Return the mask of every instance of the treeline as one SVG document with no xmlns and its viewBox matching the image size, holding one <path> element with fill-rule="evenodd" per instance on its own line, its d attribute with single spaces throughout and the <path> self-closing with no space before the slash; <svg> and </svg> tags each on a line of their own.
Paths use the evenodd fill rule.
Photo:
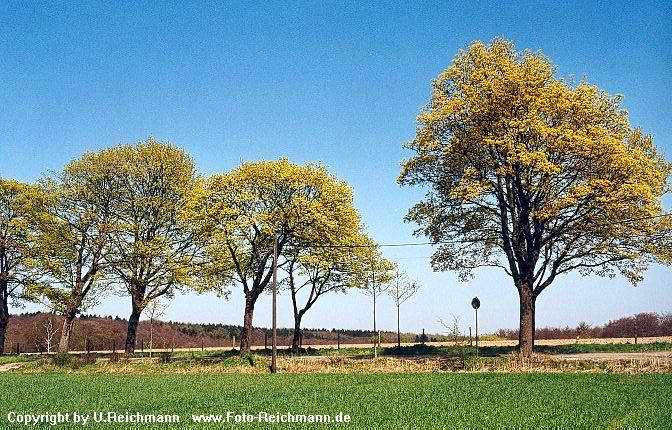
<svg viewBox="0 0 672 430">
<path fill-rule="evenodd" d="M 143 320 L 138 324 L 138 348 L 148 349 L 151 345 L 154 349 L 217 347 L 239 347 L 239 336 L 242 326 L 235 325 L 208 323 L 203 324 L 165 321 L 151 321 Z M 17 348 L 22 352 L 51 352 L 56 351 L 63 321 L 63 316 L 40 312 L 32 312 L 13 316 L 13 323 L 7 333 L 8 351 L 15 352 Z M 84 314 L 74 320 L 75 329 L 70 342 L 71 350 L 86 350 L 87 346 L 92 350 L 110 350 L 114 348 L 123 349 L 127 320 L 119 317 L 91 315 Z M 302 347 L 313 345 L 335 344 L 339 341 L 343 344 L 370 344 L 374 338 L 372 331 L 316 328 L 317 329 L 303 329 Z M 252 346 L 270 345 L 270 329 L 255 327 L 252 332 Z M 292 328 L 278 328 L 278 345 L 291 345 L 294 333 Z M 385 331 L 380 334 L 383 342 L 396 342 L 396 333 Z M 402 342 L 419 341 L 420 336 L 413 333 L 401 333 Z M 443 340 L 443 336 L 432 335 L 428 340 Z"/>
<path fill-rule="evenodd" d="M 604 325 L 592 326 L 584 322 L 580 323 L 577 327 L 552 327 L 536 328 L 535 333 L 536 339 L 560 339 L 583 338 L 626 338 L 643 337 L 672 336 L 672 314 L 646 313 L 640 313 L 636 315 L 612 320 Z M 518 339 L 518 330 L 512 329 L 501 329 L 496 332 L 497 337 L 509 339 Z"/>
<path fill-rule="evenodd" d="M 60 319 L 58 350 L 66 353 L 82 335 L 75 333 L 77 317 L 105 297 L 127 296 L 130 307 L 123 343 L 124 350 L 131 354 L 137 348 L 141 315 L 153 320 L 161 318 L 168 300 L 173 300 L 176 291 L 213 292 L 224 298 L 235 292 L 245 297 L 243 326 L 180 327 L 187 336 L 197 335 L 220 339 L 238 335 L 241 353 L 247 353 L 258 335 L 252 328 L 256 300 L 271 287 L 277 274 L 279 293 L 291 295 L 294 328 L 281 330 L 281 336 L 292 336 L 292 348 L 298 348 L 302 338 L 311 338 L 312 332 L 302 337 L 301 320 L 320 298 L 334 292 L 346 292 L 354 287 L 373 296 L 375 325 L 375 301 L 381 293 L 390 293 L 397 307 L 417 290 L 417 285 L 400 273 L 392 262 L 384 258 L 375 242 L 367 234 L 354 204 L 351 187 L 331 174 L 322 165 L 292 163 L 285 159 L 244 163 L 229 171 L 208 176 L 200 175 L 189 153 L 171 144 L 151 138 L 133 145 L 121 145 L 87 153 L 68 163 L 60 172 L 46 175 L 34 184 L 0 177 L 0 292 L 0 355 L 4 350 L 10 319 L 9 304 L 24 301 L 39 302 Z"/>
</svg>

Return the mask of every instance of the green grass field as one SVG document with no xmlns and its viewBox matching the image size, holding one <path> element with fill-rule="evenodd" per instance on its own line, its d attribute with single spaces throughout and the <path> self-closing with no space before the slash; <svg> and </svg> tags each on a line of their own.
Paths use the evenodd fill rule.
<svg viewBox="0 0 672 430">
<path fill-rule="evenodd" d="M 35 375 L 7 373 L 0 377 L 0 428 L 13 428 L 8 421 L 7 412 L 133 412 L 160 414 L 179 414 L 182 422 L 172 428 L 268 428 L 268 424 L 236 425 L 232 423 L 218 426 L 192 423 L 191 414 L 224 414 L 228 411 L 256 414 L 260 411 L 320 414 L 350 414 L 352 421 L 348 428 L 494 428 L 498 427 L 549 428 L 669 428 L 672 418 L 672 374 L 480 374 L 314 374 L 244 375 L 240 374 L 168 375 L 129 375 L 52 373 Z M 131 428 L 128 424 L 89 424 L 86 428 Z M 68 424 L 56 428 L 79 428 Z"/>
</svg>

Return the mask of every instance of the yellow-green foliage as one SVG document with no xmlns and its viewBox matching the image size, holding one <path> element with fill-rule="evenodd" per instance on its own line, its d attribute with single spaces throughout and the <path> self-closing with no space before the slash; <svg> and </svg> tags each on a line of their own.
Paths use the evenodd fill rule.
<svg viewBox="0 0 672 430">
<path fill-rule="evenodd" d="M 308 243 L 312 246 L 351 243 L 359 239 L 361 225 L 359 216 L 353 205 L 352 191 L 346 183 L 334 177 L 321 165 L 300 165 L 281 159 L 273 161 L 249 162 L 227 173 L 215 175 L 200 182 L 191 195 L 183 216 L 195 232 L 197 238 L 206 248 L 213 264 L 208 269 L 220 283 L 227 284 L 235 278 L 244 283 L 265 271 L 272 251 L 273 238 L 276 234 L 281 253 L 286 248 L 305 248 Z M 307 253 L 306 258 L 317 258 L 321 253 Z M 212 288 L 214 284 L 207 284 L 205 288 Z"/>
<path fill-rule="evenodd" d="M 572 270 L 610 276 L 618 271 L 636 283 L 652 258 L 668 259 L 670 223 L 662 214 L 661 197 L 666 191 L 671 167 L 657 151 L 650 136 L 630 124 L 620 96 L 611 96 L 588 82 L 571 83 L 558 77 L 550 60 L 538 52 L 517 52 L 510 42 L 497 38 L 490 45 L 476 42 L 458 53 L 451 65 L 434 80 L 429 103 L 419 116 L 416 136 L 407 146 L 416 154 L 405 162 L 399 181 L 404 184 L 424 184 L 432 186 L 427 199 L 414 207 L 407 218 L 420 224 L 422 232 L 437 241 L 446 242 L 434 256 L 434 267 L 461 271 L 466 276 L 477 266 L 501 265 L 514 277 L 517 286 L 534 283 L 535 295 L 548 286 L 556 275 Z"/>
</svg>

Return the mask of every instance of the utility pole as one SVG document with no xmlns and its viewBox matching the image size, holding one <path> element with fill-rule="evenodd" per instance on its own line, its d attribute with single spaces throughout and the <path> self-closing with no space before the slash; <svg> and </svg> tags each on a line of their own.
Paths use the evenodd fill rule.
<svg viewBox="0 0 672 430">
<path fill-rule="evenodd" d="M 376 321 L 376 305 L 377 293 L 375 281 L 375 269 L 373 257 L 371 258 L 372 264 L 372 280 L 373 302 L 373 320 L 374 342 L 374 358 L 377 358 L 378 354 L 378 341 L 376 337 L 377 332 Z"/>
<path fill-rule="evenodd" d="M 277 373 L 277 261 L 278 255 L 277 238 L 277 234 L 274 234 L 273 253 L 273 263 L 272 294 L 272 351 L 270 371 L 272 373 Z"/>
</svg>

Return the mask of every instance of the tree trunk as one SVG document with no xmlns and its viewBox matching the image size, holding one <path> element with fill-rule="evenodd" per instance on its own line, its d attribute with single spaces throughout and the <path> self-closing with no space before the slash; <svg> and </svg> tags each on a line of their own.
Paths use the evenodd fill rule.
<svg viewBox="0 0 672 430">
<path fill-rule="evenodd" d="M 301 315 L 297 315 L 296 317 L 295 315 L 295 324 L 292 343 L 292 352 L 294 353 L 298 353 L 301 345 L 300 346 L 301 334 L 301 320 L 302 316 Z"/>
<path fill-rule="evenodd" d="M 69 351 L 69 346 L 71 334 L 74 322 L 76 316 L 76 312 L 68 311 L 65 315 L 58 349 L 60 353 L 65 353 Z"/>
<path fill-rule="evenodd" d="M 530 357 L 532 354 L 534 345 L 535 327 L 535 298 L 531 288 L 527 285 L 522 285 L 519 291 L 520 303 L 520 314 L 519 337 L 519 351 L 523 357 Z"/>
<path fill-rule="evenodd" d="M 0 355 L 4 354 L 4 348 L 7 328 L 9 323 L 9 314 L 3 310 L 0 310 Z M 0 306 L 1 308 L 5 306 Z"/>
<path fill-rule="evenodd" d="M 240 354 L 242 355 L 250 353 L 251 342 L 252 338 L 253 322 L 253 318 L 254 306 L 257 298 L 250 293 L 246 295 L 244 315 L 244 322 L 243 327 L 241 331 L 240 342 Z"/>
<path fill-rule="evenodd" d="M 0 282 L 0 355 L 4 354 L 5 349 L 4 348 L 6 337 L 6 333 L 10 318 L 8 306 L 8 287 L 6 279 L 1 281 Z"/>
<path fill-rule="evenodd" d="M 142 310 L 139 306 L 136 305 L 135 301 L 133 301 L 132 308 L 132 312 L 129 318 L 128 323 L 126 340 L 125 345 L 125 352 L 128 354 L 135 352 L 137 331 L 140 317 Z"/>
<path fill-rule="evenodd" d="M 374 345 L 377 345 L 377 336 L 376 317 L 376 295 L 374 291 L 373 298 L 373 323 L 374 341 Z"/>
<path fill-rule="evenodd" d="M 397 305 L 397 346 L 400 350 L 401 346 L 400 329 L 400 307 L 401 306 Z"/>
</svg>

